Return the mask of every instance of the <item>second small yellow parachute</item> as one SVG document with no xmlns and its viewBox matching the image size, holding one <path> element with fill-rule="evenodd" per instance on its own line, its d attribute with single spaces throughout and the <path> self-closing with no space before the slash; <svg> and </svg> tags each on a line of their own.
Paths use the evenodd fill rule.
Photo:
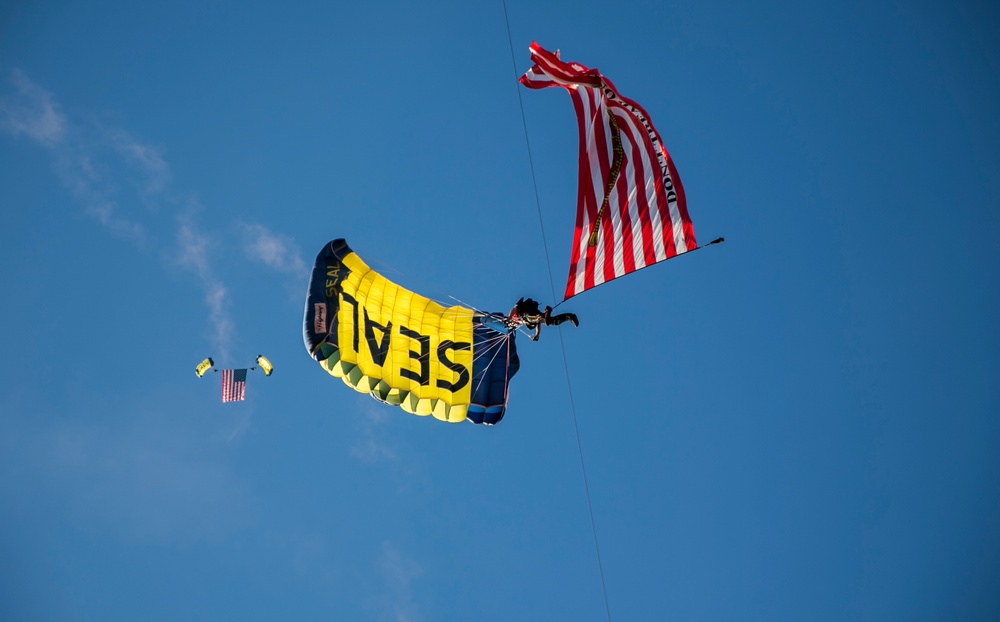
<svg viewBox="0 0 1000 622">
<path fill-rule="evenodd" d="M 212 358 L 208 357 L 210 358 L 206 358 L 198 364 L 195 370 L 197 377 L 201 378 L 206 372 L 214 366 L 214 362 Z"/>
<path fill-rule="evenodd" d="M 262 355 L 258 355 L 256 362 L 264 372 L 266 376 L 270 376 L 273 371 L 273 366 L 271 362 L 267 358 Z"/>
</svg>

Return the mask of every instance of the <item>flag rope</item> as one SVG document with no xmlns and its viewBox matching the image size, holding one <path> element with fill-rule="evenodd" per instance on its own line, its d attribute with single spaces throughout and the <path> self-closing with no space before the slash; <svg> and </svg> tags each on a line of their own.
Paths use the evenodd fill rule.
<svg viewBox="0 0 1000 622">
<path fill-rule="evenodd" d="M 570 408 L 576 439 L 589 516 L 591 525 L 603 597 L 608 621 L 611 622 L 611 614 L 600 550 L 599 541 L 593 509 L 580 433 L 575 406 L 567 356 L 562 331 L 558 331 L 559 339 L 566 379 Z M 550 287 L 551 301 L 556 299 L 550 259 L 548 252 L 544 226 L 540 206 L 540 202 L 528 131 L 518 77 L 517 64 L 513 46 L 506 0 L 502 0 L 506 28 L 522 123 L 538 218 Z"/>
</svg>

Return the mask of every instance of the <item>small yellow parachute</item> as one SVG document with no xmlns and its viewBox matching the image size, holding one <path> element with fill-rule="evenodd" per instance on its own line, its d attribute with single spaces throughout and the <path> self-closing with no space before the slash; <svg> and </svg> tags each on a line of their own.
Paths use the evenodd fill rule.
<svg viewBox="0 0 1000 622">
<path fill-rule="evenodd" d="M 213 359 L 209 357 L 205 359 L 197 365 L 195 372 L 196 372 L 197 377 L 201 378 L 207 371 L 213 367 L 214 363 Z"/>
<path fill-rule="evenodd" d="M 270 376 L 273 370 L 273 366 L 269 360 L 262 355 L 258 355 L 256 362 L 264 372 L 266 376 Z"/>
</svg>

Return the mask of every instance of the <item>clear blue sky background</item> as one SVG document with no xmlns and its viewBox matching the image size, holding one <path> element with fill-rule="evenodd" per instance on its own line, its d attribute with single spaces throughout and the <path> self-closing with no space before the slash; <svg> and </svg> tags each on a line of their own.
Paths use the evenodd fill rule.
<svg viewBox="0 0 1000 622">
<path fill-rule="evenodd" d="M 1000 614 L 1000 47 L 1000 8 L 989 2 L 678 2 L 507 1 L 513 61 L 501 2 L 246 3 L 14 2 L 0 4 L 0 326 L 0 620 L 607 620 L 709 620 L 995 620 Z M 505 420 L 496 428 L 445 424 L 384 406 L 324 374 L 301 345 L 302 308 L 310 264 L 324 242 L 342 236 L 366 259 L 415 291 L 500 311 L 525 294 L 549 303 L 565 282 L 575 208 L 577 137 L 570 99 L 560 90 L 521 91 L 537 181 L 536 203 L 515 78 L 528 67 L 531 40 L 604 73 L 651 114 L 680 170 L 699 240 L 728 242 L 599 287 L 563 305 L 581 316 L 580 328 L 547 329 L 538 343 L 520 340 L 521 363 Z M 251 374 L 245 403 L 220 404 L 218 374 L 196 380 L 194 364 L 211 355 L 220 367 L 249 367 L 258 353 L 272 358 L 275 375 Z"/>
</svg>

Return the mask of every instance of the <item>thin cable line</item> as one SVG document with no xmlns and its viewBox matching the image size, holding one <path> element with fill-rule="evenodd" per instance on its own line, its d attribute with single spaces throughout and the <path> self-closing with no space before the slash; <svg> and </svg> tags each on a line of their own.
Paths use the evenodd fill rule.
<svg viewBox="0 0 1000 622">
<path fill-rule="evenodd" d="M 562 331 L 558 331 L 561 351 L 563 360 L 573 424 L 576 438 L 589 516 L 591 524 L 602 590 L 608 621 L 611 622 L 611 614 L 600 551 L 599 542 L 593 510 L 575 405 L 564 341 L 562 335 Z M 517 93 L 535 198 L 536 208 L 538 216 L 550 286 L 551 299 L 555 301 L 555 291 L 541 211 L 537 184 L 525 114 L 520 89 L 516 88 Z M 516 80 L 518 74 L 511 34 L 507 9 L 505 0 L 502 1 L 513 71 Z"/>
<path fill-rule="evenodd" d="M 544 224 L 542 219 L 538 189 L 526 120 L 520 88 L 516 88 L 524 135 L 529 163 L 536 206 L 543 246 L 544 255 L 549 278 L 551 300 L 555 300 L 555 292 L 551 269 L 551 264 L 547 248 Z M 516 80 L 517 78 L 517 65 L 511 35 L 505 0 L 502 0 L 503 7 L 513 71 Z"/>
</svg>

